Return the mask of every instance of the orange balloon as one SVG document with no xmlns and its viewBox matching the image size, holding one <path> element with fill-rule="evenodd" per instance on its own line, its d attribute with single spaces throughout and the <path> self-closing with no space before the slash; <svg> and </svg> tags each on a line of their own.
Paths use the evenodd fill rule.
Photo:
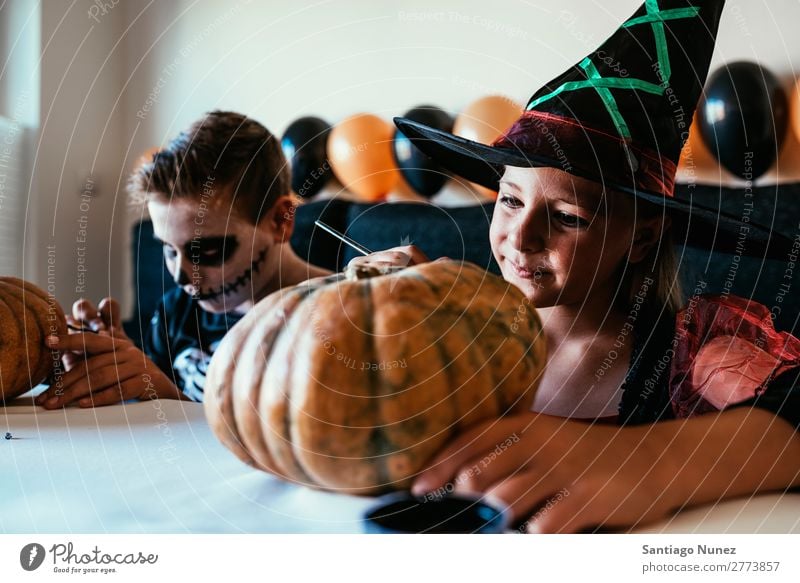
<svg viewBox="0 0 800 583">
<path fill-rule="evenodd" d="M 798 141 L 800 141 L 800 78 L 796 82 L 794 87 L 789 96 L 790 104 L 790 122 Z"/>
<path fill-rule="evenodd" d="M 522 106 L 510 99 L 499 95 L 493 95 L 478 99 L 467 106 L 458 116 L 455 120 L 453 134 L 484 144 L 491 144 L 513 124 L 522 115 Z"/>
<path fill-rule="evenodd" d="M 362 113 L 347 118 L 333 128 L 328 139 L 327 153 L 334 174 L 344 187 L 367 201 L 375 201 L 385 198 L 397 185 L 400 177 L 392 152 L 393 126 L 379 117 L 371 114 Z"/>
<path fill-rule="evenodd" d="M 719 163 L 707 147 L 700 132 L 699 123 L 699 112 L 695 111 L 692 122 L 690 126 L 688 137 L 682 148 L 678 164 L 679 171 L 684 175 L 683 180 L 687 180 L 692 181 L 698 177 L 695 173 L 711 170 L 715 170 L 719 167 Z"/>
<path fill-rule="evenodd" d="M 477 100 L 468 105 L 456 118 L 454 125 L 453 133 L 470 140 L 489 145 L 502 135 L 522 114 L 522 105 L 506 97 L 499 95 L 491 95 Z M 480 185 L 470 183 L 473 188 L 484 196 L 495 199 L 498 193 Z"/>
<path fill-rule="evenodd" d="M 150 147 L 143 152 L 136 160 L 134 164 L 134 171 L 140 167 L 145 164 L 151 163 L 155 154 L 160 151 L 160 147 Z"/>
</svg>

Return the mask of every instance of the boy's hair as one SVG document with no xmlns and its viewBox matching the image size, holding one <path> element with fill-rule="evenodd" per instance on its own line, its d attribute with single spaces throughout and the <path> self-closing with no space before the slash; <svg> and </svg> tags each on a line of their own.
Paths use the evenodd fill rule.
<svg viewBox="0 0 800 583">
<path fill-rule="evenodd" d="M 146 202 L 155 197 L 169 200 L 173 198 L 188 198 L 211 203 L 203 197 L 224 195 L 239 215 L 256 225 L 279 197 L 290 193 L 290 173 L 278 139 L 261 124 L 238 113 L 215 110 L 208 113 L 176 137 L 164 148 L 156 153 L 151 160 L 135 170 L 128 183 L 129 194 L 134 202 Z"/>
</svg>

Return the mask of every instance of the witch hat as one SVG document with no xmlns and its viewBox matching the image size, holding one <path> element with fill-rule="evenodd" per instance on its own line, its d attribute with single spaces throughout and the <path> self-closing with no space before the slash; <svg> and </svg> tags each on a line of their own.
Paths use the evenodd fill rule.
<svg viewBox="0 0 800 583">
<path fill-rule="evenodd" d="M 690 245 L 763 257 L 786 258 L 792 242 L 778 233 L 719 211 L 673 197 L 677 165 L 709 68 L 724 0 L 648 0 L 595 51 L 533 94 L 520 118 L 491 145 L 485 145 L 403 118 L 395 118 L 396 127 L 420 149 L 454 174 L 495 190 L 505 166 L 556 168 L 664 206 L 681 241 Z"/>
</svg>

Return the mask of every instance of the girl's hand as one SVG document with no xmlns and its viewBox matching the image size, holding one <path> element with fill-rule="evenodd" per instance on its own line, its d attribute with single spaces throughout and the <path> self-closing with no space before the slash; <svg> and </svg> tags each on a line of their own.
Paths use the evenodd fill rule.
<svg viewBox="0 0 800 583">
<path fill-rule="evenodd" d="M 412 489 L 415 494 L 455 492 L 483 493 L 507 506 L 514 522 L 524 521 L 520 530 L 529 532 L 572 533 L 596 526 L 617 527 L 649 522 L 666 517 L 680 504 L 673 482 L 677 471 L 664 453 L 669 441 L 659 425 L 624 428 L 607 425 L 600 425 L 531 413 L 525 413 L 483 424 L 460 436 L 434 458 L 428 469 L 417 478 Z"/>
<path fill-rule="evenodd" d="M 37 397 L 36 403 L 47 409 L 61 408 L 76 401 L 82 407 L 109 405 L 131 399 L 182 398 L 182 393 L 151 360 L 126 337 L 116 337 L 106 332 L 96 333 L 80 333 L 47 338 L 47 346 L 75 355 L 84 355 L 85 360 L 77 363 L 60 378 L 56 378 L 50 388 Z"/>
<path fill-rule="evenodd" d="M 355 257 L 348 263 L 348 267 L 374 268 L 389 267 L 406 267 L 423 263 L 429 262 L 429 259 L 420 249 L 413 245 L 401 246 L 363 256 Z"/>
</svg>

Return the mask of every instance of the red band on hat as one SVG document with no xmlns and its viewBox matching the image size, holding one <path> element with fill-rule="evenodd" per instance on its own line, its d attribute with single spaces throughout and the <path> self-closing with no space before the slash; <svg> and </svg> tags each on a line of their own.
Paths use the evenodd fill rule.
<svg viewBox="0 0 800 583">
<path fill-rule="evenodd" d="M 583 124 L 576 119 L 534 110 L 525 112 L 504 135 L 494 142 L 495 147 L 514 150 L 518 153 L 552 159 L 555 163 L 552 167 L 590 178 L 601 183 L 610 183 L 672 197 L 677 166 L 672 160 L 653 151 L 622 139 L 618 136 Z"/>
</svg>

